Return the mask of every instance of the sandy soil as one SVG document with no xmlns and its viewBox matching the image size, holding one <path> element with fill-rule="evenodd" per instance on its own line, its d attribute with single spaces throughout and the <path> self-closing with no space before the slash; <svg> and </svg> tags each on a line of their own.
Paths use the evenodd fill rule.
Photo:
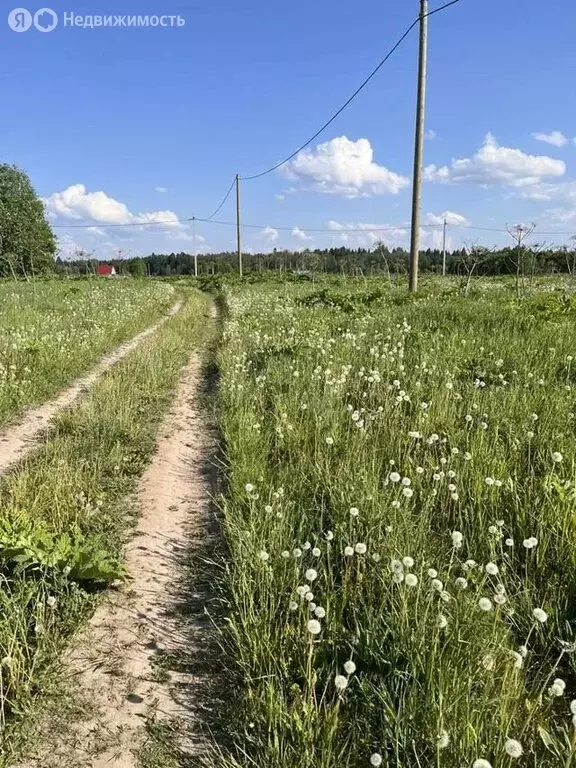
<svg viewBox="0 0 576 768">
<path fill-rule="evenodd" d="M 47 428 L 52 420 L 59 412 L 73 404 L 82 394 L 93 386 L 103 375 L 106 371 L 120 361 L 163 325 L 167 319 L 177 313 L 183 304 L 180 300 L 172 308 L 166 316 L 134 337 L 100 360 L 90 372 L 77 380 L 54 399 L 28 411 L 19 423 L 0 430 L 0 477 L 8 471 L 10 467 L 22 459 L 29 451 L 33 450 L 39 437 Z"/>
</svg>

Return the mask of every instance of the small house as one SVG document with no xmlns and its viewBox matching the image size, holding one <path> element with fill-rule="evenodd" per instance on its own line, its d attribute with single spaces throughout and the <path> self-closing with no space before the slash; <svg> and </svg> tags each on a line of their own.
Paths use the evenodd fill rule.
<svg viewBox="0 0 576 768">
<path fill-rule="evenodd" d="M 115 267 L 111 265 L 102 264 L 97 266 L 96 272 L 97 276 L 106 277 L 111 277 L 116 276 L 116 272 Z"/>
</svg>

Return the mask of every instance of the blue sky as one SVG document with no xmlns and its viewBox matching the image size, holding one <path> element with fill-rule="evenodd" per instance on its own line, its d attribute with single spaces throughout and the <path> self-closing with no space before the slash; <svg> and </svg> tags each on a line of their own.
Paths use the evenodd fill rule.
<svg viewBox="0 0 576 768">
<path fill-rule="evenodd" d="M 353 91 L 419 12 L 417 0 L 366 0 L 337 4 L 324 0 L 271 3 L 267 0 L 199 0 L 195 2 L 136 0 L 50 0 L 61 21 L 53 32 L 11 32 L 5 20 L 0 27 L 0 81 L 5 112 L 0 127 L 1 159 L 26 168 L 47 207 L 67 255 L 82 246 L 104 259 L 120 250 L 126 255 L 192 249 L 191 228 L 178 224 L 108 228 L 104 225 L 205 216 L 215 208 L 236 172 L 246 175 L 268 168 L 306 140 Z M 460 224 L 499 229 L 518 222 L 536 221 L 536 232 L 576 232 L 576 127 L 574 95 L 576 4 L 565 0 L 546 6 L 536 0 L 496 0 L 465 0 L 430 19 L 429 79 L 426 146 L 423 221 L 437 225 L 446 212 L 453 246 L 468 240 L 488 245 L 505 242 L 507 235 L 454 226 Z M 344 114 L 304 153 L 283 170 L 242 185 L 243 221 L 268 228 L 245 230 L 246 249 L 340 245 L 371 245 L 378 237 L 392 244 L 406 244 L 410 209 L 417 43 L 416 30 Z M 185 27 L 81 29 L 61 26 L 64 12 L 82 15 L 181 14 Z M 199 224 L 199 251 L 234 248 L 234 227 Z M 217 218 L 233 222 L 234 203 L 232 195 Z M 424 231 L 424 245 L 439 243 L 440 228 Z M 538 239 L 566 243 L 569 235 L 541 235 Z M 391 227 L 390 232 L 341 232 L 345 229 L 368 230 Z M 90 224 L 95 229 L 65 228 L 69 224 Z M 27 5 L 33 13 L 42 5 Z"/>
</svg>

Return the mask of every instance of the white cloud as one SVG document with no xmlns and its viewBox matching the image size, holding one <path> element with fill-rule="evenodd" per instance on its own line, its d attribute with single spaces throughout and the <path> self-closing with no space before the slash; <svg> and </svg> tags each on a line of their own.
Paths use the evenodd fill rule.
<svg viewBox="0 0 576 768">
<path fill-rule="evenodd" d="M 447 210 L 438 215 L 430 213 L 426 214 L 426 224 L 443 226 L 444 221 L 446 221 L 448 225 L 459 226 L 466 226 L 470 224 L 469 220 L 465 216 L 449 210 Z"/>
<path fill-rule="evenodd" d="M 437 138 L 437 134 L 433 129 L 429 129 L 425 134 L 425 139 L 430 140 L 434 140 Z"/>
<path fill-rule="evenodd" d="M 556 147 L 564 147 L 568 143 L 568 139 L 559 131 L 553 131 L 547 134 L 540 132 L 536 132 L 532 133 L 532 137 L 536 140 L 549 144 Z"/>
<path fill-rule="evenodd" d="M 168 192 L 168 189 L 165 187 L 161 186 L 157 186 L 154 188 L 156 192 L 160 193 L 164 193 Z"/>
<path fill-rule="evenodd" d="M 349 198 L 365 197 L 381 194 L 397 194 L 410 184 L 409 179 L 391 171 L 375 162 L 373 149 L 369 140 L 364 138 L 352 141 L 344 135 L 318 145 L 315 150 L 309 148 L 302 151 L 281 170 L 289 179 L 311 184 L 310 191 L 343 196 Z"/>
<path fill-rule="evenodd" d="M 481 148 L 470 158 L 456 159 L 448 166 L 431 165 L 424 169 L 424 178 L 428 181 L 450 183 L 467 183 L 485 185 L 495 185 L 518 188 L 537 184 L 547 177 L 562 177 L 566 172 L 565 162 L 548 157 L 526 154 L 519 149 L 500 146 L 492 134 L 488 134 Z"/>
<path fill-rule="evenodd" d="M 359 222 L 352 222 L 344 223 L 334 220 L 327 221 L 327 228 L 333 230 L 339 241 L 354 246 L 368 248 L 379 242 L 383 243 L 390 247 L 395 247 L 404 245 L 409 235 L 409 227 L 390 227 L 390 225 Z"/>
<path fill-rule="evenodd" d="M 303 241 L 310 241 L 313 239 L 311 236 L 307 235 L 305 231 L 298 227 L 295 227 L 292 231 L 292 236 Z"/>
<path fill-rule="evenodd" d="M 261 232 L 260 237 L 267 240 L 269 243 L 273 243 L 277 241 L 279 236 L 279 231 L 271 227 L 268 226 Z"/>
<path fill-rule="evenodd" d="M 285 195 L 283 194 L 275 194 L 274 196 L 276 200 L 280 201 L 284 201 L 285 199 Z"/>
<path fill-rule="evenodd" d="M 90 226 L 92 227 L 87 228 L 87 232 L 89 232 L 98 236 L 102 237 L 106 236 L 106 232 L 103 230 L 95 226 Z"/>
<path fill-rule="evenodd" d="M 131 212 L 125 204 L 114 199 L 102 191 L 87 192 L 84 184 L 75 184 L 60 192 L 56 192 L 44 200 L 47 212 L 52 218 L 57 217 L 74 220 L 86 220 L 101 224 L 125 225 L 143 223 L 155 223 L 165 227 L 180 227 L 177 215 L 170 210 L 148 212 L 135 214 Z"/>
</svg>

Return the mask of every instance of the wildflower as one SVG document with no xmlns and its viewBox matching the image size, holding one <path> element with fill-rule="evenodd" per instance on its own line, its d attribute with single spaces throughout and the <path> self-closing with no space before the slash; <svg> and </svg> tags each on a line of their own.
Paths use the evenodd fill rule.
<svg viewBox="0 0 576 768">
<path fill-rule="evenodd" d="M 344 664 L 344 669 L 348 676 L 349 675 L 353 675 L 356 670 L 356 665 L 352 660 L 348 661 Z"/>
<path fill-rule="evenodd" d="M 306 580 L 312 582 L 317 579 L 318 575 L 317 571 L 316 570 L 311 568 L 306 571 L 305 576 Z"/>
<path fill-rule="evenodd" d="M 518 650 L 519 653 L 523 659 L 527 657 L 528 653 L 528 648 L 525 646 L 520 646 Z"/>
<path fill-rule="evenodd" d="M 315 548 L 312 549 L 312 554 L 314 557 L 318 557 L 321 555 L 321 551 L 320 549 L 315 547 Z"/>
<path fill-rule="evenodd" d="M 352 507 L 349 512 L 351 517 L 358 517 L 360 513 L 358 508 Z"/>
<path fill-rule="evenodd" d="M 475 560 L 469 559 L 464 564 L 465 568 L 469 570 L 472 570 L 477 567 L 477 564 Z"/>
<path fill-rule="evenodd" d="M 326 612 L 324 608 L 320 606 L 318 606 L 314 609 L 314 613 L 318 619 L 322 619 L 326 617 Z"/>
<path fill-rule="evenodd" d="M 414 494 L 414 492 L 411 488 L 405 487 L 402 492 L 405 498 L 412 498 Z"/>
<path fill-rule="evenodd" d="M 495 481 L 494 480 L 492 477 L 486 477 L 485 480 L 486 485 L 489 486 L 493 486 Z"/>
<path fill-rule="evenodd" d="M 401 476 L 400 474 L 396 472 L 392 472 L 389 477 L 390 481 L 394 483 L 397 483 L 401 481 Z"/>
<path fill-rule="evenodd" d="M 312 602 L 314 598 L 313 592 L 309 591 L 305 594 L 305 600 L 309 601 L 307 602 Z"/>
<path fill-rule="evenodd" d="M 439 595 L 441 600 L 447 603 L 451 601 L 451 596 L 447 591 L 443 590 L 442 590 Z"/>
<path fill-rule="evenodd" d="M 569 705 L 571 713 L 574 715 L 576 715 L 576 700 L 572 700 Z"/>
<path fill-rule="evenodd" d="M 491 611 L 493 607 L 492 601 L 486 597 L 482 597 L 479 601 L 478 605 L 482 611 L 487 612 Z"/>
<path fill-rule="evenodd" d="M 443 629 L 447 626 L 448 622 L 446 616 L 442 614 L 439 614 L 437 622 L 437 626 L 441 629 Z"/>
<path fill-rule="evenodd" d="M 495 563 L 489 562 L 485 567 L 486 572 L 490 575 L 497 575 L 499 571 L 498 567 Z"/>
<path fill-rule="evenodd" d="M 496 594 L 493 599 L 495 604 L 499 605 L 503 605 L 507 602 L 507 598 L 505 594 Z"/>
<path fill-rule="evenodd" d="M 471 453 L 467 452 L 465 452 L 464 455 L 464 459 L 467 461 L 471 460 L 472 456 Z"/>
<path fill-rule="evenodd" d="M 398 500 L 394 500 L 392 503 L 392 507 L 396 509 L 397 509 L 400 507 L 400 503 Z"/>
<path fill-rule="evenodd" d="M 404 557 L 402 562 L 404 567 L 408 568 L 412 568 L 414 565 L 414 561 L 412 557 L 407 556 L 405 557 Z"/>
<path fill-rule="evenodd" d="M 423 474 L 424 472 L 424 468 L 420 467 L 416 467 L 415 471 L 416 471 L 417 474 Z"/>
<path fill-rule="evenodd" d="M 298 558 L 302 557 L 302 550 L 298 548 L 295 548 L 292 553 L 294 557 L 294 558 L 298 559 Z"/>
<path fill-rule="evenodd" d="M 334 536 L 333 532 L 329 530 L 326 534 L 325 537 L 327 541 L 332 541 L 334 537 Z"/>
<path fill-rule="evenodd" d="M 448 478 L 452 479 L 456 477 L 456 473 L 452 470 L 450 470 L 446 473 Z"/>
<path fill-rule="evenodd" d="M 373 753 L 370 758 L 370 764 L 376 768 L 377 768 L 382 765 L 383 760 L 382 756 L 378 753 Z"/>
<path fill-rule="evenodd" d="M 440 592 L 442 591 L 444 586 L 442 581 L 438 579 L 433 579 L 431 583 L 432 587 L 436 590 Z"/>
<path fill-rule="evenodd" d="M 404 573 L 401 571 L 396 571 L 393 575 L 393 581 L 398 584 L 402 583 L 404 580 Z"/>
<path fill-rule="evenodd" d="M 296 593 L 301 597 L 305 597 L 305 596 L 309 590 L 308 586 L 306 585 L 301 585 L 303 586 L 298 586 L 296 589 Z"/>
<path fill-rule="evenodd" d="M 295 611 L 298 609 L 298 603 L 294 601 L 292 601 L 289 603 L 289 607 L 290 611 L 294 612 Z"/>
<path fill-rule="evenodd" d="M 552 455 L 552 460 L 556 463 L 560 463 L 563 461 L 563 457 L 562 453 L 558 452 L 553 452 Z"/>
<path fill-rule="evenodd" d="M 488 530 L 490 534 L 495 535 L 499 533 L 499 530 L 497 526 L 491 525 Z"/>
<path fill-rule="evenodd" d="M 544 610 L 540 608 L 537 608 L 533 610 L 533 616 L 536 620 L 537 621 L 541 623 L 545 623 L 548 619 L 548 615 Z"/>
<path fill-rule="evenodd" d="M 321 630 L 321 627 L 320 622 L 314 619 L 310 619 L 312 620 L 309 620 L 307 626 L 308 630 L 312 635 L 316 635 L 320 634 Z"/>
<path fill-rule="evenodd" d="M 435 569 L 431 568 L 427 571 L 428 576 L 432 579 L 436 579 L 438 577 L 438 573 Z"/>
<path fill-rule="evenodd" d="M 472 766 L 472 768 L 492 768 L 492 766 L 490 762 L 482 758 L 475 760 Z"/>
<path fill-rule="evenodd" d="M 452 539 L 453 545 L 455 548 L 459 548 L 462 546 L 463 540 L 463 535 L 461 532 L 457 531 L 453 531 L 451 535 Z"/>
<path fill-rule="evenodd" d="M 533 431 L 528 431 L 526 434 L 527 438 L 530 440 L 534 438 L 535 434 Z"/>
<path fill-rule="evenodd" d="M 46 601 L 49 608 L 55 608 L 57 602 L 56 597 L 52 596 L 48 596 Z"/>
<path fill-rule="evenodd" d="M 363 555 L 367 552 L 367 548 L 366 544 L 362 543 L 357 543 L 355 547 L 356 554 Z"/>
<path fill-rule="evenodd" d="M 329 436 L 330 437 L 326 437 L 325 441 L 328 446 L 332 446 L 334 444 L 334 440 L 333 438 Z"/>
<path fill-rule="evenodd" d="M 482 658 L 481 663 L 483 668 L 488 671 L 493 671 L 495 664 L 495 660 L 493 654 L 487 654 Z"/>
<path fill-rule="evenodd" d="M 250 483 L 247 483 L 245 486 L 245 491 L 248 493 L 252 493 L 254 490 L 254 485 Z"/>
<path fill-rule="evenodd" d="M 284 559 L 288 559 L 290 556 L 290 552 L 286 550 L 282 552 L 281 555 Z"/>
<path fill-rule="evenodd" d="M 414 574 L 407 574 L 405 578 L 405 582 L 407 586 L 412 587 L 413 587 L 417 586 L 418 580 L 417 576 Z"/>
<path fill-rule="evenodd" d="M 263 562 L 267 562 L 269 559 L 269 555 L 266 551 L 262 551 L 259 553 L 259 557 Z"/>
<path fill-rule="evenodd" d="M 565 689 L 565 685 L 558 685 L 555 681 L 552 686 L 548 690 L 549 695 L 553 697 L 563 697 Z"/>
<path fill-rule="evenodd" d="M 461 577 L 460 577 L 455 580 L 456 587 L 457 586 L 460 590 L 465 590 L 468 586 L 468 582 L 465 578 Z"/>
<path fill-rule="evenodd" d="M 522 655 L 518 652 L 514 651 L 511 651 L 511 655 L 514 660 L 514 666 L 517 670 L 518 669 L 522 668 L 524 660 Z"/>
<path fill-rule="evenodd" d="M 409 433 L 408 431 L 408 436 L 413 439 L 420 439 L 421 435 L 420 432 L 416 431 L 410 431 Z"/>
<path fill-rule="evenodd" d="M 438 749 L 444 749 L 448 747 L 450 740 L 448 732 L 443 729 L 439 733 L 436 742 Z"/>
<path fill-rule="evenodd" d="M 70 566 L 65 566 L 63 570 L 63 574 L 64 576 L 68 576 L 71 572 L 71 570 L 72 570 Z"/>
<path fill-rule="evenodd" d="M 564 680 L 560 678 L 556 678 L 553 682 L 553 686 L 554 685 L 560 688 L 564 691 L 566 687 L 566 684 Z"/>
<path fill-rule="evenodd" d="M 402 571 L 404 567 L 404 565 L 402 561 L 396 560 L 392 560 L 391 564 L 391 568 L 393 572 Z"/>
<path fill-rule="evenodd" d="M 353 556 L 354 554 L 354 549 L 350 546 L 346 546 L 344 550 L 344 555 L 348 557 Z"/>
<path fill-rule="evenodd" d="M 380 562 L 381 558 L 381 556 L 377 553 L 373 553 L 372 556 L 373 561 L 377 563 L 378 562 Z"/>
<path fill-rule="evenodd" d="M 311 543 L 308 541 L 307 541 L 302 545 L 303 550 L 307 551 L 311 549 Z"/>
<path fill-rule="evenodd" d="M 456 491 L 456 486 L 452 483 L 448 485 L 448 490 L 452 492 Z"/>
<path fill-rule="evenodd" d="M 506 539 L 505 543 L 507 547 L 513 547 L 514 545 L 514 540 L 511 538 L 507 538 L 509 539 Z"/>
<path fill-rule="evenodd" d="M 457 501 L 459 498 L 459 494 L 455 492 L 451 494 L 451 498 L 453 501 Z"/>
<path fill-rule="evenodd" d="M 335 686 L 339 692 L 343 691 L 347 688 L 348 684 L 348 678 L 342 675 L 337 675 L 334 680 Z"/>
</svg>

